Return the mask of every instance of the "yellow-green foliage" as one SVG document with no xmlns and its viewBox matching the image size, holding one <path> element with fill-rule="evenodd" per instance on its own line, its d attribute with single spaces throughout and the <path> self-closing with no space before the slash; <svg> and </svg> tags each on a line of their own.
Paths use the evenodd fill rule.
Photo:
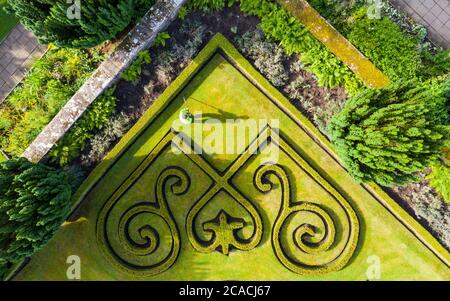
<svg viewBox="0 0 450 301">
<path fill-rule="evenodd" d="M 142 72 L 142 65 L 145 63 L 150 63 L 151 59 L 150 54 L 148 50 L 147 50 L 140 52 L 137 59 L 133 62 L 131 66 L 129 67 L 123 72 L 121 76 L 123 80 L 130 81 L 134 81 L 138 79 Z"/>
<path fill-rule="evenodd" d="M 14 156 L 20 156 L 28 146 L 59 111 L 93 71 L 101 58 L 95 50 L 89 51 L 62 49 L 51 47 L 44 57 L 34 63 L 32 69 L 23 81 L 4 102 L 0 107 L 0 148 L 8 154 Z"/>
<path fill-rule="evenodd" d="M 429 181 L 431 186 L 438 192 L 445 202 L 450 203 L 450 167 L 441 162 L 432 167 L 432 172 L 427 178 Z"/>
<path fill-rule="evenodd" d="M 418 73 L 420 66 L 420 57 L 415 40 L 403 34 L 399 26 L 386 17 L 380 20 L 374 19 L 365 16 L 361 19 L 357 20 L 352 24 L 351 29 L 348 35 L 349 40 L 377 65 L 391 80 L 395 81 L 401 79 L 407 79 L 414 78 Z"/>
<path fill-rule="evenodd" d="M 72 160 L 78 156 L 85 147 L 88 139 L 92 138 L 96 130 L 101 129 L 110 116 L 115 112 L 116 106 L 116 97 L 113 95 L 114 91 L 114 87 L 105 92 L 95 100 L 68 132 L 67 132 L 50 152 L 49 155 L 52 159 L 52 161 L 57 163 L 62 166 L 66 165 Z"/>
</svg>

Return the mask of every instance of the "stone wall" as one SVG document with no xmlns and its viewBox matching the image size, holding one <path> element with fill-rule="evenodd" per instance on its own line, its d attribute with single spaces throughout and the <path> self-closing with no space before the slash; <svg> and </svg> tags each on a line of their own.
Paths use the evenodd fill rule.
<svg viewBox="0 0 450 301">
<path fill-rule="evenodd" d="M 141 51 L 149 48 L 159 32 L 165 29 L 175 17 L 179 10 L 186 0 L 159 0 L 147 13 L 141 20 L 139 24 L 128 34 L 118 46 L 110 57 L 104 61 L 86 82 L 75 94 L 33 142 L 25 151 L 22 156 L 33 162 L 39 162 L 64 135 L 72 126 L 95 99 L 119 80 L 122 72 L 131 65 Z"/>
</svg>

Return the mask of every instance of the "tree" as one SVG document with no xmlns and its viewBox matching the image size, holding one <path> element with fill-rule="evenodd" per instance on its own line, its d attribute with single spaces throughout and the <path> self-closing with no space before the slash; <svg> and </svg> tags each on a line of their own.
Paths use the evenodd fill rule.
<svg viewBox="0 0 450 301">
<path fill-rule="evenodd" d="M 0 271 L 9 264 L 19 262 L 44 246 L 50 239 L 66 218 L 71 206 L 70 202 L 72 189 L 69 183 L 69 177 L 65 172 L 55 170 L 42 164 L 34 164 L 23 158 L 18 158 L 0 163 Z"/>
<path fill-rule="evenodd" d="M 422 170 L 437 160 L 442 154 L 442 150 L 448 142 L 450 131 L 448 109 L 448 98 L 445 93 L 448 92 L 449 80 L 445 83 L 436 81 L 421 83 L 412 81 L 396 84 L 386 89 L 374 90 L 368 90 L 348 101 L 341 112 L 334 117 L 329 126 L 329 133 L 338 153 L 349 172 L 357 181 L 362 182 L 374 181 L 385 186 L 402 185 L 417 179 L 415 173 Z"/>
<path fill-rule="evenodd" d="M 62 0 L 8 0 L 8 10 L 14 13 L 20 20 L 24 27 L 33 32 L 39 39 L 43 43 L 53 43 L 59 47 L 78 48 L 87 48 L 95 46 L 103 42 L 113 38 L 138 18 L 142 16 L 146 11 L 154 2 L 154 0 L 86 0 L 80 1 L 76 0 L 72 1 Z M 78 2 L 80 5 L 79 18 L 76 12 Z"/>
</svg>

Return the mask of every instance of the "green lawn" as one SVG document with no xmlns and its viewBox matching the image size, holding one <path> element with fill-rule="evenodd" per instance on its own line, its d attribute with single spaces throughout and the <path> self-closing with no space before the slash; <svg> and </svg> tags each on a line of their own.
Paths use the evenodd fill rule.
<svg viewBox="0 0 450 301">
<path fill-rule="evenodd" d="M 380 280 L 449 280 L 449 267 L 430 250 L 436 248 L 445 262 L 448 257 L 433 239 L 427 238 L 428 247 L 418 239 L 424 229 L 414 223 L 411 231 L 404 225 L 412 225 L 401 208 L 389 212 L 390 200 L 383 204 L 362 186 L 355 183 L 332 155 L 317 130 L 226 41 L 221 36 L 217 36 L 162 95 L 80 188 L 77 198 L 83 201 L 70 222 L 66 223 L 43 250 L 35 254 L 28 265 L 16 276 L 15 280 L 66 280 L 67 256 L 76 255 L 81 259 L 81 280 L 365 280 L 379 271 Z M 226 132 L 227 142 L 243 142 L 251 147 L 242 155 L 192 154 L 186 142 L 192 140 L 198 145 L 223 145 L 223 140 L 208 141 L 212 132 L 229 119 L 260 120 L 268 118 L 278 120 L 279 124 L 271 122 L 271 129 L 279 128 L 279 135 L 265 126 L 256 132 L 244 131 L 236 136 Z M 192 112 L 202 112 L 203 118 L 196 117 L 194 124 L 182 126 L 176 123 L 181 109 L 187 105 Z M 199 136 L 191 133 L 196 127 L 208 123 Z M 261 146 L 261 152 L 249 155 L 254 145 Z M 174 130 L 183 134 L 185 142 L 178 140 Z M 267 165 L 276 159 L 277 165 Z"/>
<path fill-rule="evenodd" d="M 6 0 L 0 0 L 0 41 L 1 41 L 5 38 L 12 28 L 16 25 L 18 21 L 15 17 L 5 13 L 3 9 L 6 3 Z"/>
</svg>

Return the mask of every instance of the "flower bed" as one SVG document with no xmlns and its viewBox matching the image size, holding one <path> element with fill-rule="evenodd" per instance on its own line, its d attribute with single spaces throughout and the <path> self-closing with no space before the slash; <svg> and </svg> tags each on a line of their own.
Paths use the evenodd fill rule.
<svg viewBox="0 0 450 301">
<path fill-rule="evenodd" d="M 99 51 L 94 49 L 89 51 L 60 49 L 52 47 L 44 56 L 33 64 L 31 71 L 0 106 L 0 149 L 11 156 L 20 156 L 42 130 L 53 118 L 96 68 L 98 64 L 103 58 Z"/>
</svg>

